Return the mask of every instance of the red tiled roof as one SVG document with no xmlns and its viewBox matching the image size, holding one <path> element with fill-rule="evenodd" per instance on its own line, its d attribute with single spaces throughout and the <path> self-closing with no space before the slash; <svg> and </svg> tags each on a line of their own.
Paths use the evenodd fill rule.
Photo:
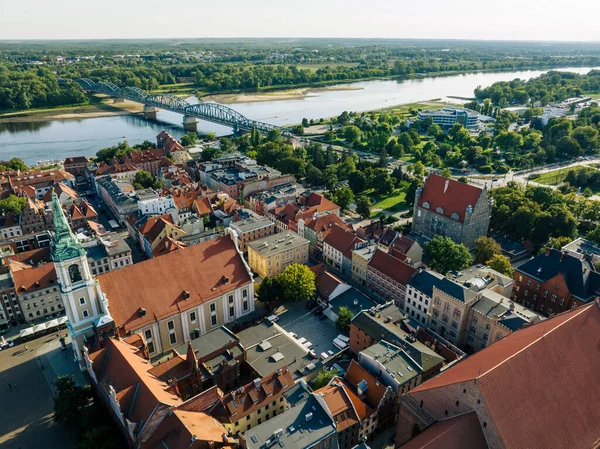
<svg viewBox="0 0 600 449">
<path fill-rule="evenodd" d="M 310 219 L 306 220 L 305 226 L 313 230 L 317 233 L 329 234 L 334 225 L 341 227 L 344 229 L 348 229 L 349 233 L 353 231 L 351 225 L 346 224 L 340 217 L 333 213 L 321 215 L 314 219 Z"/>
<path fill-rule="evenodd" d="M 194 202 L 194 208 L 196 213 L 201 216 L 203 215 L 207 215 L 212 213 L 212 209 L 210 201 L 211 200 L 207 197 L 201 197 L 203 198 L 196 199 Z"/>
<path fill-rule="evenodd" d="M 399 449 L 489 449 L 476 412 L 472 411 L 464 414 L 443 420 L 435 423 L 414 438 L 403 445 Z"/>
<path fill-rule="evenodd" d="M 396 238 L 392 245 L 393 248 L 405 254 L 411 249 L 415 242 L 416 241 L 404 235 Z"/>
<path fill-rule="evenodd" d="M 222 397 L 219 409 L 215 410 L 215 415 L 226 422 L 232 423 L 237 421 L 275 399 L 293 386 L 294 386 L 294 380 L 288 368 L 285 366 L 278 371 L 272 373 L 260 379 L 260 389 L 252 382 Z"/>
<path fill-rule="evenodd" d="M 479 391 L 505 447 L 509 449 L 524 448 L 532 449 L 587 448 L 596 447 L 600 439 L 600 389 L 597 384 L 600 361 L 600 302 L 596 301 L 589 304 L 517 331 L 462 361 L 408 393 L 413 395 L 463 382 L 474 382 Z"/>
<path fill-rule="evenodd" d="M 166 221 L 173 224 L 173 217 L 169 214 L 163 214 L 163 215 L 152 217 L 145 221 L 137 230 L 143 235 L 147 234 L 150 231 L 157 221 L 162 220 Z M 136 217 L 134 214 L 130 214 L 131 221 L 135 224 Z"/>
<path fill-rule="evenodd" d="M 155 249 L 152 253 L 154 257 L 156 257 L 171 253 L 182 249 L 186 247 L 185 243 L 175 240 L 172 238 L 167 236 Z"/>
<path fill-rule="evenodd" d="M 352 360 L 348 369 L 344 377 L 347 382 L 351 384 L 355 388 L 363 379 L 367 384 L 368 388 L 365 393 L 368 402 L 371 407 L 377 408 L 386 391 L 386 386 L 382 383 L 377 381 L 377 379 L 358 363 L 354 360 Z"/>
<path fill-rule="evenodd" d="M 232 240 L 226 236 L 192 246 L 172 253 L 135 264 L 98 276 L 101 289 L 107 295 L 111 314 L 118 327 L 124 327 L 126 332 L 139 329 L 145 325 L 199 305 L 250 283 L 250 278 L 245 265 Z M 189 299 L 184 299 L 184 291 L 189 292 Z M 139 312 L 142 307 L 146 313 L 143 317 Z"/>
<path fill-rule="evenodd" d="M 359 422 L 359 418 L 354 410 L 350 397 L 346 394 L 346 390 L 336 384 L 333 383 L 315 391 L 314 394 L 322 394 L 324 400 L 336 423 L 338 432 L 341 432 L 347 428 Z"/>
<path fill-rule="evenodd" d="M 16 291 L 19 294 L 27 293 L 38 290 L 56 286 L 57 277 L 55 270 L 54 263 L 47 263 L 40 266 L 32 267 L 28 266 L 28 269 L 18 269 L 12 266 L 19 262 L 13 262 L 11 265 L 11 269 L 13 276 Z"/>
<path fill-rule="evenodd" d="M 363 240 L 355 236 L 354 232 L 346 226 L 339 226 L 336 222 L 332 227 L 330 231 L 324 240 L 324 242 L 338 251 L 344 253 L 347 249 L 352 248 L 358 243 L 364 242 Z"/>
<path fill-rule="evenodd" d="M 145 424 L 158 403 L 163 403 L 169 405 L 176 405 L 181 404 L 182 400 L 170 392 L 170 386 L 153 376 L 149 371 L 152 367 L 151 363 L 135 354 L 139 349 L 118 339 L 111 338 L 107 342 L 107 346 L 97 353 L 90 354 L 98 381 L 101 386 L 111 385 L 117 393 L 128 389 L 132 390 L 130 395 L 124 394 L 125 401 L 121 400 L 121 410 L 128 414 L 127 419 L 136 424 L 143 422 Z M 132 393 L 135 388 L 138 394 Z"/>
<path fill-rule="evenodd" d="M 181 229 L 176 226 L 171 222 L 163 218 L 159 218 L 147 232 L 143 233 L 144 237 L 148 242 L 153 243 L 160 235 L 165 228 L 173 230 L 177 230 L 183 232 Z"/>
<path fill-rule="evenodd" d="M 435 212 L 439 206 L 443 209 L 443 216 L 450 217 L 454 212 L 458 215 L 460 223 L 464 221 L 466 210 L 469 205 L 474 208 L 482 192 L 481 189 L 458 181 L 446 178 L 436 174 L 430 174 L 423 188 L 418 206 L 422 207 L 425 202 L 427 202 L 431 211 Z"/>
<path fill-rule="evenodd" d="M 369 267 L 381 273 L 404 286 L 415 273 L 416 269 L 395 257 L 379 249 L 378 249 L 372 258 L 369 263 Z"/>
<path fill-rule="evenodd" d="M 320 263 L 309 268 L 315 273 L 315 281 L 318 294 L 328 300 L 330 294 L 340 285 L 344 284 L 344 281 L 339 278 L 330 272 L 326 271 L 324 263 Z"/>
<path fill-rule="evenodd" d="M 64 193 L 70 198 L 79 198 L 78 193 L 70 187 L 64 184 L 59 182 L 53 186 L 54 190 L 59 197 Z M 52 201 L 52 191 L 48 190 L 44 196 L 43 199 L 46 203 Z"/>
<path fill-rule="evenodd" d="M 89 163 L 89 159 L 87 157 L 81 156 L 77 156 L 75 157 L 69 157 L 65 159 L 64 164 L 64 165 L 75 164 L 85 164 Z"/>
<path fill-rule="evenodd" d="M 341 207 L 331 201 L 326 198 L 321 194 L 313 192 L 306 200 L 306 206 L 310 207 L 317 206 L 319 212 L 332 211 L 340 208 Z"/>
<path fill-rule="evenodd" d="M 164 382 L 166 382 L 170 379 L 180 380 L 190 374 L 191 369 L 185 358 L 176 353 L 175 353 L 172 358 L 165 361 L 149 369 L 148 372 Z"/>
<path fill-rule="evenodd" d="M 147 162 L 161 160 L 165 155 L 165 148 L 158 148 L 156 149 L 147 150 L 141 151 L 134 151 L 128 155 L 129 160 L 135 165 Z"/>
</svg>

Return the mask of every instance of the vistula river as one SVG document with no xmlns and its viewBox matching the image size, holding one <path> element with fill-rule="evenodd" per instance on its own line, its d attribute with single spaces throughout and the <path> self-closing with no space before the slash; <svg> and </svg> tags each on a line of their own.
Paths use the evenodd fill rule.
<svg viewBox="0 0 600 449">
<path fill-rule="evenodd" d="M 300 100 L 265 101 L 233 104 L 233 108 L 249 118 L 278 125 L 289 125 L 301 122 L 302 118 L 313 119 L 335 116 L 344 111 L 365 111 L 438 98 L 463 104 L 465 100 L 450 100 L 448 96 L 472 97 L 476 86 L 487 86 L 497 81 L 508 81 L 516 78 L 527 79 L 538 76 L 547 70 L 530 70 L 528 71 L 479 73 L 401 80 L 375 80 L 344 84 L 345 88 L 357 88 L 357 90 L 322 91 L 312 93 Z M 41 160 L 61 159 L 78 155 L 93 156 L 99 149 L 114 145 L 124 140 L 134 144 L 147 140 L 154 141 L 157 134 L 164 129 L 179 138 L 185 133 L 181 125 L 182 117 L 177 114 L 160 110 L 157 121 L 149 121 L 138 115 L 92 118 L 77 120 L 0 123 L 0 160 L 20 157 L 30 166 Z M 199 122 L 198 132 L 214 132 L 218 135 L 231 134 L 231 129 L 206 122 Z M 587 67 L 553 69 L 587 74 L 593 68 Z M 194 96 L 187 100 L 192 103 L 198 102 Z"/>
</svg>

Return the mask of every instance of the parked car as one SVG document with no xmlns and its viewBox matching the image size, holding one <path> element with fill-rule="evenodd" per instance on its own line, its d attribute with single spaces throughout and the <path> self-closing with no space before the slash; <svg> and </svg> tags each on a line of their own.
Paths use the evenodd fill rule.
<svg viewBox="0 0 600 449">
<path fill-rule="evenodd" d="M 12 339 L 8 339 L 3 341 L 0 343 L 0 349 L 6 349 L 14 346 L 14 343 Z"/>
</svg>

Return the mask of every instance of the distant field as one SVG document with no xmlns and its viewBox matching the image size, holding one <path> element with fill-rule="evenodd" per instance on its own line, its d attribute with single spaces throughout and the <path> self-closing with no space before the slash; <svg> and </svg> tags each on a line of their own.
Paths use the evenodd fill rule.
<svg viewBox="0 0 600 449">
<path fill-rule="evenodd" d="M 567 176 L 571 172 L 577 174 L 581 172 L 587 172 L 596 171 L 593 165 L 600 165 L 598 164 L 594 164 L 591 166 L 579 166 L 556 170 L 538 175 L 531 179 L 538 183 L 548 185 L 558 185 L 564 182 Z"/>
</svg>

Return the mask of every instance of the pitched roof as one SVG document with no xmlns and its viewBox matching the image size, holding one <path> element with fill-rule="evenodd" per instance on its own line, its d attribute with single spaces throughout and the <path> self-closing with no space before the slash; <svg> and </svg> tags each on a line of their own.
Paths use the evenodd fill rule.
<svg viewBox="0 0 600 449">
<path fill-rule="evenodd" d="M 151 217 L 146 220 L 138 227 L 138 231 L 143 235 L 149 232 L 156 222 L 162 219 L 168 221 L 169 223 L 173 223 L 173 219 L 170 214 L 158 215 L 160 216 Z M 129 222 L 135 225 L 137 216 L 136 218 L 135 214 L 131 214 L 128 218 Z"/>
<path fill-rule="evenodd" d="M 476 412 L 470 410 L 470 412 L 440 421 L 435 423 L 414 438 L 398 448 L 400 449 L 489 449 Z"/>
<path fill-rule="evenodd" d="M 332 229 L 334 225 L 347 229 L 352 232 L 352 227 L 344 222 L 339 216 L 333 213 L 328 214 L 321 215 L 316 218 L 310 218 L 306 220 L 305 226 L 313 230 L 317 233 L 322 233 L 325 238 Z"/>
<path fill-rule="evenodd" d="M 27 293 L 52 286 L 56 286 L 57 277 L 56 275 L 54 263 L 46 263 L 41 266 L 32 267 L 27 266 L 28 269 L 16 269 L 15 265 L 19 262 L 12 262 L 10 266 L 13 276 L 15 287 L 18 294 L 22 294 Z"/>
<path fill-rule="evenodd" d="M 476 292 L 461 285 L 445 277 L 439 281 L 434 287 L 440 290 L 458 300 L 465 303 L 469 301 L 477 296 Z"/>
<path fill-rule="evenodd" d="M 294 385 L 294 381 L 288 367 L 284 367 L 260 379 L 259 384 L 257 389 L 257 381 L 249 383 L 222 397 L 220 402 L 220 406 L 214 410 L 213 414 L 224 422 L 228 422 L 232 423 L 236 421 L 269 403 L 282 394 Z"/>
<path fill-rule="evenodd" d="M 120 399 L 121 410 L 131 422 L 139 424 L 147 421 L 157 404 L 178 405 L 183 401 L 170 391 L 171 387 L 148 372 L 152 367 L 151 363 L 135 354 L 139 350 L 134 346 L 130 345 L 119 339 L 112 338 L 107 340 L 106 347 L 96 353 L 89 354 L 93 362 L 93 369 L 100 385 L 108 390 L 108 385 L 112 386 Z"/>
<path fill-rule="evenodd" d="M 431 298 L 433 295 L 433 286 L 441 286 L 442 281 L 444 277 L 436 272 L 427 270 L 422 270 L 417 273 L 408 281 L 407 285 L 409 285 L 418 291 Z"/>
<path fill-rule="evenodd" d="M 167 317 L 209 301 L 250 283 L 251 279 L 244 262 L 231 239 L 227 236 L 198 244 L 172 253 L 135 264 L 98 276 L 101 289 L 107 296 L 111 314 L 117 326 L 124 327 L 126 331 L 136 330 L 151 322 Z M 189 300 L 184 298 L 184 291 L 189 292 Z M 140 307 L 146 311 L 145 315 L 140 314 Z"/>
<path fill-rule="evenodd" d="M 401 235 L 396 238 L 393 242 L 392 247 L 401 252 L 405 254 L 409 251 L 416 242 L 416 241 L 404 235 Z"/>
<path fill-rule="evenodd" d="M 351 228 L 350 229 L 346 226 L 341 226 L 336 223 L 334 223 L 330 231 L 325 238 L 324 243 L 343 253 L 350 249 L 354 249 L 357 243 L 363 243 L 364 241 L 355 235 Z M 349 257 L 351 258 L 351 253 Z"/>
<path fill-rule="evenodd" d="M 347 382 L 356 388 L 360 384 L 364 382 L 361 386 L 368 402 L 372 408 L 377 408 L 383 397 L 386 390 L 386 386 L 380 382 L 371 374 L 357 362 L 352 359 L 344 377 Z M 366 383 L 366 390 L 363 388 Z"/>
<path fill-rule="evenodd" d="M 596 272 L 588 261 L 554 249 L 552 249 L 528 261 L 516 269 L 517 271 L 544 282 L 555 277 L 555 276 L 562 273 L 570 293 L 581 300 L 588 301 L 600 296 L 600 273 Z"/>
<path fill-rule="evenodd" d="M 435 210 L 442 208 L 443 212 L 439 214 L 449 218 L 455 213 L 458 215 L 460 223 L 464 221 L 466 210 L 469 205 L 474 208 L 481 195 L 482 191 L 480 188 L 432 173 L 428 177 L 422 190 L 419 205 L 422 208 L 424 203 L 428 203 L 430 211 L 440 213 Z"/>
<path fill-rule="evenodd" d="M 379 249 L 378 249 L 369 262 L 369 267 L 381 273 L 402 285 L 406 285 L 409 280 L 416 271 L 416 269 L 395 257 Z"/>
<path fill-rule="evenodd" d="M 347 428 L 359 422 L 359 417 L 354 409 L 352 402 L 345 388 L 338 386 L 336 382 L 315 391 L 314 394 L 322 396 L 337 425 L 337 431 L 341 432 Z"/>
<path fill-rule="evenodd" d="M 318 294 L 322 296 L 323 298 L 328 299 L 330 294 L 340 285 L 344 284 L 344 281 L 339 278 L 325 269 L 325 265 L 322 263 L 309 267 L 315 274 L 315 281 Z"/>
<path fill-rule="evenodd" d="M 330 211 L 335 210 L 341 207 L 329 200 L 323 195 L 319 193 L 312 192 L 306 200 L 306 206 L 311 207 L 317 207 L 318 212 Z"/>
<path fill-rule="evenodd" d="M 135 165 L 142 163 L 160 160 L 165 156 L 165 149 L 161 148 L 155 149 L 131 152 L 128 156 L 128 159 Z"/>
<path fill-rule="evenodd" d="M 600 390 L 597 385 L 597 374 L 600 370 L 600 303 L 596 301 L 517 331 L 462 361 L 407 394 L 416 395 L 423 391 L 432 390 L 463 382 L 475 382 L 506 449 L 518 448 L 543 449 L 562 448 L 588 448 L 597 446 L 600 436 Z"/>
<path fill-rule="evenodd" d="M 180 241 L 178 241 L 168 236 L 162 240 L 162 241 L 155 249 L 152 253 L 154 257 L 156 257 L 171 253 L 177 251 L 186 247 L 186 244 Z"/>
<path fill-rule="evenodd" d="M 197 214 L 201 216 L 211 214 L 213 210 L 212 209 L 211 203 L 209 198 L 205 196 L 204 197 L 194 200 L 194 209 Z"/>
<path fill-rule="evenodd" d="M 78 193 L 70 187 L 60 181 L 53 186 L 55 192 L 59 197 L 63 194 L 71 198 L 79 198 Z M 48 190 L 42 199 L 46 202 L 52 201 L 52 190 Z"/>
</svg>

